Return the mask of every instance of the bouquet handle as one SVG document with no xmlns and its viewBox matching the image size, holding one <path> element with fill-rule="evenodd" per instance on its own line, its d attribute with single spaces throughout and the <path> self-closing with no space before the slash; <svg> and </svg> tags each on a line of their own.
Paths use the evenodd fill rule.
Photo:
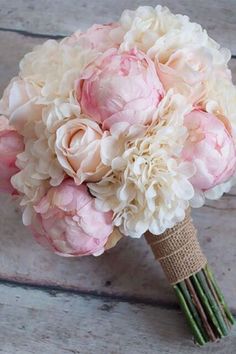
<svg viewBox="0 0 236 354">
<path fill-rule="evenodd" d="M 200 247 L 197 237 L 197 231 L 193 224 L 191 217 L 191 210 L 189 209 L 186 214 L 185 219 L 172 228 L 167 230 L 161 236 L 155 236 L 149 233 L 144 235 L 153 252 L 155 257 L 160 263 L 168 280 L 173 287 L 182 310 L 192 331 L 195 340 L 197 344 L 202 345 L 210 341 L 214 342 L 228 335 L 234 322 L 234 318 L 229 309 L 225 301 L 222 293 L 207 263 L 207 260 Z"/>
</svg>

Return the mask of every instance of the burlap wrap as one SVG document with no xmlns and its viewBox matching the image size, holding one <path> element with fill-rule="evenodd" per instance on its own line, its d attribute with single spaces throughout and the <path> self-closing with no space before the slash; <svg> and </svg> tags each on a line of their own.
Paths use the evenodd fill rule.
<svg viewBox="0 0 236 354">
<path fill-rule="evenodd" d="M 160 263 L 170 283 L 171 284 L 175 284 L 180 282 L 201 270 L 206 265 L 207 261 L 200 247 L 197 237 L 197 231 L 192 222 L 191 215 L 191 210 L 187 210 L 185 219 L 174 227 L 165 231 L 161 236 L 155 236 L 149 233 L 145 235 L 147 241 L 152 249 L 155 257 Z"/>
</svg>

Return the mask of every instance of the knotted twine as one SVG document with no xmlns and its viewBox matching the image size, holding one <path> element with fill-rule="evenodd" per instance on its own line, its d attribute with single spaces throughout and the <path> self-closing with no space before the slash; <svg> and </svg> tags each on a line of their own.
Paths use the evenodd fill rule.
<svg viewBox="0 0 236 354">
<path fill-rule="evenodd" d="M 149 233 L 145 235 L 146 239 L 152 250 L 156 259 L 159 261 L 164 271 L 169 282 L 173 285 L 182 281 L 188 278 L 192 275 L 200 271 L 207 263 L 206 258 L 202 252 L 197 237 L 197 231 L 193 224 L 190 213 L 191 213 L 190 208 L 186 213 L 185 219 L 172 228 L 165 231 L 162 235 L 156 236 Z"/>
</svg>

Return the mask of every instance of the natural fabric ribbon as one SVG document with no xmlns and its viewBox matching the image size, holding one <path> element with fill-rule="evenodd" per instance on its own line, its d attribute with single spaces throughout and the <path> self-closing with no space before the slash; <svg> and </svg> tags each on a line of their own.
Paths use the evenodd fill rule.
<svg viewBox="0 0 236 354">
<path fill-rule="evenodd" d="M 172 285 L 180 282 L 201 270 L 207 263 L 206 258 L 202 252 L 197 237 L 197 231 L 192 222 L 191 215 L 190 216 L 191 210 L 189 209 L 186 213 L 185 219 L 172 228 L 165 231 L 162 235 L 156 236 L 149 233 L 145 235 L 146 239 L 150 246 L 153 252 L 155 257 L 160 263 L 169 281 Z"/>
</svg>

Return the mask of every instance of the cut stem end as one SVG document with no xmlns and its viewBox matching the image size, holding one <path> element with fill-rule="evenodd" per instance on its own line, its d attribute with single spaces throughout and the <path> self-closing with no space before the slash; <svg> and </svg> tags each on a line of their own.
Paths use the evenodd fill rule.
<svg viewBox="0 0 236 354">
<path fill-rule="evenodd" d="M 185 316 L 194 336 L 196 343 L 202 346 L 208 342 L 215 342 L 228 335 L 232 327 L 235 322 L 234 318 L 229 309 L 210 269 L 208 265 L 207 265 L 197 273 L 182 281 L 174 285 L 173 286 L 183 312 L 184 312 Z"/>
</svg>

